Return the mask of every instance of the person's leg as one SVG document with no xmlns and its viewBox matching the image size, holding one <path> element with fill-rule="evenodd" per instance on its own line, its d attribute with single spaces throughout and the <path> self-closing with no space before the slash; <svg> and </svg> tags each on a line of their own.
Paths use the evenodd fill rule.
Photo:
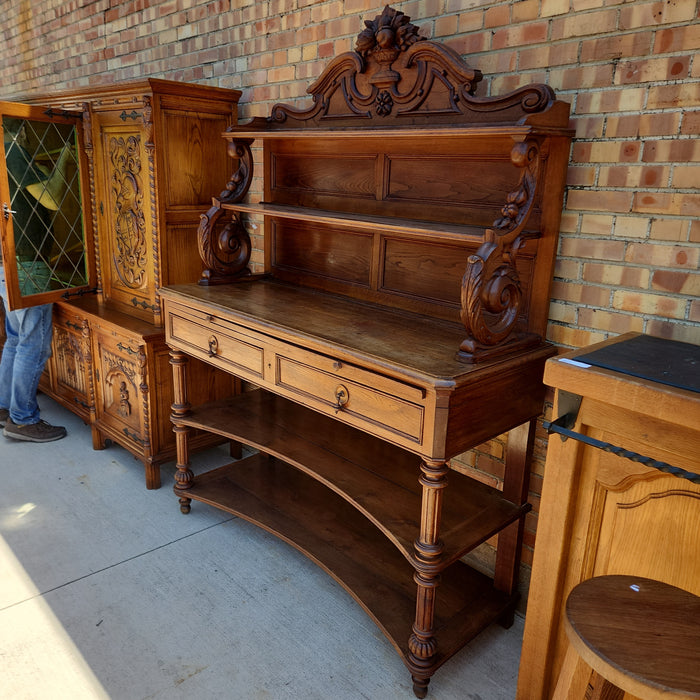
<svg viewBox="0 0 700 700">
<path fill-rule="evenodd" d="M 10 321 L 11 331 L 16 337 L 14 344 L 14 356 L 12 364 L 12 379 L 9 409 L 11 421 L 19 425 L 36 423 L 41 419 L 36 395 L 40 378 L 47 360 L 51 352 L 52 324 L 52 305 L 46 304 L 8 312 L 7 317 Z"/>
<path fill-rule="evenodd" d="M 52 306 L 49 304 L 8 312 L 10 333 L 16 337 L 12 367 L 9 413 L 3 429 L 4 436 L 18 440 L 41 443 L 61 439 L 67 434 L 63 426 L 54 426 L 41 419 L 37 398 L 38 384 L 46 362 L 51 352 L 52 324 Z"/>
<path fill-rule="evenodd" d="M 11 401 L 13 366 L 18 338 L 13 326 L 11 320 L 5 299 L 5 285 L 4 274 L 2 265 L 0 265 L 0 302 L 4 307 L 4 324 L 6 337 L 0 361 L 0 423 L 3 427 L 9 415 L 9 409 Z"/>
</svg>

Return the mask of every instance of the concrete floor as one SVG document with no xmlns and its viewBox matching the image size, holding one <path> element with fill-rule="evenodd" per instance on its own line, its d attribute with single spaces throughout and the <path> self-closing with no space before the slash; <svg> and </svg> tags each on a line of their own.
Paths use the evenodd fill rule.
<svg viewBox="0 0 700 700">
<path fill-rule="evenodd" d="M 388 700 L 413 698 L 410 677 L 397 653 L 365 613 L 338 584 L 294 549 L 241 520 L 197 502 L 189 515 L 182 515 L 171 489 L 174 463 L 162 467 L 163 488 L 147 492 L 141 463 L 119 446 L 93 452 L 89 429 L 76 417 L 41 395 L 42 417 L 68 428 L 68 438 L 43 445 L 16 442 L 0 436 L 0 603 L 0 698 L 11 700 L 161 699 L 322 700 Z M 428 697 L 434 700 L 513 700 L 515 693 L 523 623 L 519 616 L 510 631 L 494 625 L 442 667 L 432 679 Z M 223 447 L 195 457 L 192 468 L 196 473 L 227 459 Z"/>
</svg>

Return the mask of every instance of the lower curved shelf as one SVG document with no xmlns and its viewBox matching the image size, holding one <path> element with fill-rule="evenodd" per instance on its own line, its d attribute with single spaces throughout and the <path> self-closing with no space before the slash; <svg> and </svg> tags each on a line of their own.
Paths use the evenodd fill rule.
<svg viewBox="0 0 700 700">
<path fill-rule="evenodd" d="M 197 476 L 190 489 L 176 492 L 178 496 L 209 504 L 240 517 L 262 528 L 290 544 L 320 566 L 349 592 L 371 617 L 391 642 L 407 665 L 408 641 L 415 615 L 416 585 L 413 580 L 414 570 L 392 543 L 346 501 L 308 475 L 276 458 L 258 453 L 250 457 Z M 514 608 L 517 598 L 495 590 L 491 579 L 457 560 L 442 573 L 437 593 L 435 626 L 438 649 L 431 668 L 426 669 L 428 676 L 487 626 Z"/>
</svg>

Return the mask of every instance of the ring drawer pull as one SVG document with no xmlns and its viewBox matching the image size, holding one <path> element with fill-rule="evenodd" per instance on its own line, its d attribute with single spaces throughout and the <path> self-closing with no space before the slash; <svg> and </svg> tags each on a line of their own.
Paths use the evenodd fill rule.
<svg viewBox="0 0 700 700">
<path fill-rule="evenodd" d="M 340 409 L 348 403 L 349 399 L 349 392 L 347 388 L 342 385 L 338 385 L 335 390 L 336 406 L 337 409 Z"/>
<path fill-rule="evenodd" d="M 211 357 L 215 357 L 218 353 L 218 340 L 215 335 L 211 335 L 208 340 L 208 355 Z"/>
</svg>

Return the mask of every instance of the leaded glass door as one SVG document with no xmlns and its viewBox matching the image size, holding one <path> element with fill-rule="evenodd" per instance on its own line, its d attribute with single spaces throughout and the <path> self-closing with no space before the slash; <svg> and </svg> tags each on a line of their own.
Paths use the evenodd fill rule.
<svg viewBox="0 0 700 700">
<path fill-rule="evenodd" d="M 2 256 L 10 309 L 16 309 L 51 302 L 78 292 L 85 292 L 93 286 L 92 257 L 88 251 L 92 238 L 88 230 L 89 218 L 83 214 L 89 211 L 87 192 L 81 181 L 82 120 L 80 115 L 52 113 L 41 108 L 14 103 L 0 102 L 0 120 L 3 136 L 3 147 L 0 153 L 0 231 L 2 235 Z"/>
</svg>

